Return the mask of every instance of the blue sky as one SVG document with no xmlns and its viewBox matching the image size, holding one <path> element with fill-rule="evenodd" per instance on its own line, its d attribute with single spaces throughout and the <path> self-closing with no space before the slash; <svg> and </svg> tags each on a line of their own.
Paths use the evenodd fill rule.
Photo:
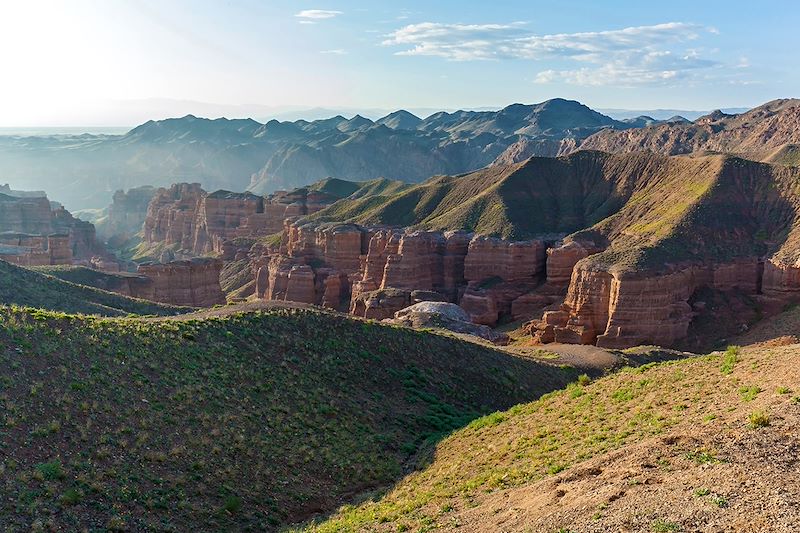
<svg viewBox="0 0 800 533">
<path fill-rule="evenodd" d="M 794 2 L 674 1 L 654 3 L 639 1 L 430 1 L 372 2 L 348 0 L 291 1 L 241 0 L 6 0 L 0 3 L 0 63 L 3 73 L 0 89 L 0 126 L 126 124 L 196 109 L 198 114 L 263 115 L 292 108 L 324 107 L 361 109 L 498 107 L 514 102 L 536 102 L 555 97 L 574 98 L 596 108 L 652 109 L 657 108 L 706 109 L 755 105 L 774 98 L 800 96 L 797 56 L 800 7 Z"/>
</svg>

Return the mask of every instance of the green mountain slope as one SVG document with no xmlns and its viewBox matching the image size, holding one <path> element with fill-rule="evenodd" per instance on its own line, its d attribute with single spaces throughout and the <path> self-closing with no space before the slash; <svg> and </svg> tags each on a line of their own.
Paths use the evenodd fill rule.
<svg viewBox="0 0 800 533">
<path fill-rule="evenodd" d="M 326 511 L 364 491 L 383 488 L 401 477 L 416 456 L 443 435 L 482 414 L 507 407 L 562 385 L 575 374 L 445 336 L 384 326 L 312 310 L 282 309 L 244 313 L 224 310 L 172 319 L 103 319 L 0 307 L 0 399 L 1 409 L 0 454 L 0 529 L 9 531 L 51 526 L 54 530 L 203 531 L 264 531 Z"/>
<path fill-rule="evenodd" d="M 106 316 L 123 316 L 128 314 L 151 315 L 175 315 L 188 311 L 188 309 L 131 298 L 78 283 L 87 281 L 79 276 L 73 280 L 67 281 L 39 272 L 18 267 L 0 260 L 0 304 L 34 307 L 70 313 L 96 314 Z M 87 271 L 98 276 L 103 275 L 87 269 L 78 269 L 75 274 Z M 67 273 L 70 269 L 60 269 L 60 273 Z"/>
</svg>

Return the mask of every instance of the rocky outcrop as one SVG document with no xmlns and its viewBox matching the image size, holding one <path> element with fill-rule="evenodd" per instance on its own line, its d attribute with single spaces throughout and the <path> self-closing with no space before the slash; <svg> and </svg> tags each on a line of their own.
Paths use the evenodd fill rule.
<svg viewBox="0 0 800 533">
<path fill-rule="evenodd" d="M 10 261 L 22 265 L 62 265 L 77 262 L 88 262 L 94 255 L 108 256 L 107 252 L 96 240 L 94 226 L 90 223 L 74 218 L 63 206 L 49 201 L 46 196 L 42 196 L 37 192 L 32 192 L 26 195 L 21 191 L 12 191 L 16 196 L 0 194 L 0 231 L 3 235 L 0 240 L 5 246 L 4 256 Z"/>
<path fill-rule="evenodd" d="M 600 269 L 586 261 L 579 262 L 574 269 L 566 297 L 560 309 L 545 312 L 543 318 L 530 326 L 536 339 L 542 342 L 593 344 L 608 348 L 625 348 L 641 344 L 673 345 L 686 337 L 689 326 L 696 313 L 689 302 L 692 296 L 698 289 L 707 288 L 722 291 L 736 290 L 748 294 L 756 294 L 761 284 L 761 267 L 758 258 L 741 258 L 728 263 L 719 264 L 675 266 L 672 272 L 655 274 L 646 272 L 617 272 Z"/>
<path fill-rule="evenodd" d="M 545 268 L 546 247 L 544 242 L 536 240 L 512 242 L 494 238 L 476 237 L 470 241 L 464 267 L 464 277 L 467 282 L 467 286 L 459 304 L 469 313 L 473 321 L 480 324 L 491 325 L 496 324 L 501 315 L 511 316 L 513 302 L 536 287 L 542 280 Z"/>
<path fill-rule="evenodd" d="M 156 188 L 149 186 L 143 186 L 127 190 L 117 190 L 112 197 L 112 202 L 108 208 L 106 222 L 98 227 L 98 232 L 104 239 L 123 242 L 141 231 L 145 222 L 150 202 L 157 192 Z"/>
<path fill-rule="evenodd" d="M 159 188 L 149 204 L 143 230 L 143 241 L 150 244 L 156 243 L 166 246 L 176 246 L 182 249 L 189 250 L 193 248 L 197 216 L 201 199 L 206 195 L 199 183 L 182 183 L 173 185 L 169 188 Z"/>
<path fill-rule="evenodd" d="M 709 151 L 740 154 L 761 160 L 772 161 L 772 156 L 783 147 L 800 144 L 800 99 L 783 99 L 772 101 L 741 114 L 730 115 L 717 111 L 691 122 L 669 122 L 647 127 L 615 131 L 608 129 L 596 133 L 577 145 L 580 149 L 597 150 L 616 153 L 646 150 L 667 155 L 687 154 L 694 152 Z"/>
<path fill-rule="evenodd" d="M 72 252 L 69 235 L 52 234 L 45 236 L 6 232 L 0 234 L 0 259 L 22 266 L 72 265 Z"/>
<path fill-rule="evenodd" d="M 475 324 L 471 321 L 468 313 L 455 304 L 442 302 L 421 302 L 396 312 L 392 319 L 386 319 L 387 323 L 417 328 L 436 328 L 476 336 L 497 344 L 506 344 L 509 336 L 496 332 L 489 327 Z"/>
<path fill-rule="evenodd" d="M 373 291 L 363 292 L 354 296 L 350 305 L 350 312 L 355 315 L 370 319 L 381 320 L 394 317 L 398 311 L 421 302 L 441 302 L 446 301 L 445 297 L 439 293 L 430 291 L 399 289 L 379 289 Z"/>
<path fill-rule="evenodd" d="M 151 281 L 147 286 L 141 288 L 138 297 L 158 302 L 197 307 L 207 307 L 225 303 L 225 297 L 220 287 L 219 278 L 222 267 L 222 261 L 214 258 L 199 258 L 190 260 L 169 262 L 165 264 L 149 263 L 139 265 L 137 273 Z"/>
<path fill-rule="evenodd" d="M 283 231 L 285 219 L 312 214 L 336 200 L 333 196 L 306 190 L 289 192 L 281 191 L 267 197 L 247 193 L 237 193 L 221 190 L 211 193 L 204 191 L 199 184 L 180 183 L 167 188 L 158 189 L 149 204 L 143 227 L 143 240 L 146 245 L 156 244 L 177 250 L 182 254 L 190 256 L 217 255 L 226 260 L 233 260 L 238 252 L 246 252 L 252 243 L 247 238 L 263 237 Z M 241 238 L 244 248 L 236 244 Z"/>
<path fill-rule="evenodd" d="M 224 250 L 224 243 L 233 239 L 240 235 L 240 228 L 250 217 L 264 212 L 264 198 L 250 193 L 234 193 L 226 191 L 217 191 L 210 194 L 204 194 L 198 203 L 196 217 L 194 223 L 194 232 L 191 250 L 196 254 L 222 254 Z"/>
<path fill-rule="evenodd" d="M 494 325 L 503 315 L 510 315 L 512 301 L 539 284 L 544 274 L 545 244 L 541 241 L 512 241 L 474 236 L 463 232 L 434 232 L 362 227 L 352 224 L 287 223 L 285 231 L 286 238 L 279 251 L 272 252 L 269 258 L 253 261 L 257 295 L 266 299 L 291 300 L 328 306 L 368 318 L 381 319 L 390 318 L 398 311 L 418 301 L 442 300 L 462 304 L 470 313 L 474 321 Z"/>
</svg>

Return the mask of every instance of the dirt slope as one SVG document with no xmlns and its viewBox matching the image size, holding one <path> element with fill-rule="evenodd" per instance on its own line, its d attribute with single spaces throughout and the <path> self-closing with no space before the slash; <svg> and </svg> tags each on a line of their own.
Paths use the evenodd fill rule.
<svg viewBox="0 0 800 533">
<path fill-rule="evenodd" d="M 470 531 L 590 532 L 599 531 L 791 531 L 800 518 L 800 465 L 796 460 L 800 439 L 794 429 L 800 421 L 800 344 L 780 347 L 739 349 L 708 356 L 646 366 L 603 378 L 589 385 L 576 385 L 535 402 L 481 418 L 441 443 L 424 471 L 407 477 L 382 499 L 342 509 L 328 521 L 308 528 L 319 531 L 426 531 L 434 527 Z"/>
</svg>

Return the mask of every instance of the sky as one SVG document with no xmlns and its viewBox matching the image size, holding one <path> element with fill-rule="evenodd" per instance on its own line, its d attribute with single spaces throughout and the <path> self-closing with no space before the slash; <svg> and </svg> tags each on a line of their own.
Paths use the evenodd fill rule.
<svg viewBox="0 0 800 533">
<path fill-rule="evenodd" d="M 249 116 L 261 118 L 312 108 L 363 110 L 497 108 L 516 102 L 533 103 L 556 97 L 575 99 L 595 108 L 707 110 L 730 107 L 751 107 L 778 97 L 800 97 L 798 59 L 800 5 L 793 1 L 673 0 L 668 2 L 579 0 L 563 1 L 509 0 L 476 1 L 234 0 L 0 0 L 0 127 L 33 126 L 121 126 L 190 113 L 205 116 Z"/>
</svg>

